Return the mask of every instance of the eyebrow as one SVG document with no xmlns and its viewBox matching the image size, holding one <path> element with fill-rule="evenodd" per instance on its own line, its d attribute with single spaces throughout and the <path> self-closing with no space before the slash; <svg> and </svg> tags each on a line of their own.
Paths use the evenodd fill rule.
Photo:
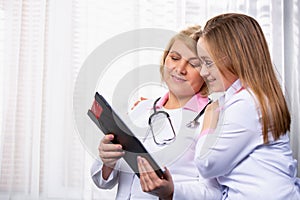
<svg viewBox="0 0 300 200">
<path fill-rule="evenodd" d="M 183 55 L 178 52 L 174 50 L 168 52 L 170 53 L 174 53 L 182 57 L 182 56 Z M 199 59 L 199 58 L 197 55 L 196 57 L 192 57 L 187 60 L 190 60 Z"/>
<path fill-rule="evenodd" d="M 208 56 L 201 56 L 199 58 L 203 59 L 206 60 L 204 59 L 209 60 L 213 60 Z"/>
<path fill-rule="evenodd" d="M 199 60 L 199 57 L 192 57 L 190 58 L 188 59 L 190 60 Z"/>
<path fill-rule="evenodd" d="M 175 53 L 179 55 L 182 55 L 176 51 L 172 50 L 173 51 L 169 51 L 169 53 Z"/>
</svg>

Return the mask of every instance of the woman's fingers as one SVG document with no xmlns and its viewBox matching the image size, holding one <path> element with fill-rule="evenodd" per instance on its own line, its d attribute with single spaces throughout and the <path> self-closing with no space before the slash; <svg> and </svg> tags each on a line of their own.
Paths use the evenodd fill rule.
<svg viewBox="0 0 300 200">
<path fill-rule="evenodd" d="M 159 178 L 149 163 L 146 159 L 139 156 L 138 159 L 138 166 L 140 174 L 140 183 L 143 190 L 144 191 L 159 197 L 163 199 L 172 199 L 174 189 L 174 185 L 172 180 L 172 176 L 167 168 L 165 168 L 165 174 L 164 179 Z"/>
<path fill-rule="evenodd" d="M 98 148 L 99 154 L 99 156 L 104 164 L 108 166 L 113 167 L 119 158 L 121 158 L 125 153 L 123 150 L 121 145 L 119 144 L 113 144 L 110 142 L 114 139 L 114 135 L 113 134 L 109 134 L 104 136 L 101 141 Z"/>
<path fill-rule="evenodd" d="M 161 184 L 161 180 L 157 175 L 152 167 L 146 159 L 139 156 L 138 159 L 138 165 L 140 176 L 140 180 L 143 191 L 148 192 L 150 192 L 156 189 Z"/>
<path fill-rule="evenodd" d="M 101 143 L 106 144 L 112 143 L 110 142 L 114 139 L 114 135 L 112 134 L 108 134 L 106 135 L 102 138 Z"/>
<path fill-rule="evenodd" d="M 143 191 L 145 192 L 149 191 L 148 184 L 149 186 L 149 178 L 146 170 L 144 164 L 143 165 L 144 159 L 141 157 L 139 155 L 137 159 L 138 163 L 138 168 L 140 176 L 140 180 L 141 186 Z"/>
<path fill-rule="evenodd" d="M 164 178 L 168 181 L 169 181 L 173 182 L 171 174 L 169 170 L 165 167 L 164 170 L 165 168 L 164 172 L 165 170 L 164 174 Z"/>
</svg>

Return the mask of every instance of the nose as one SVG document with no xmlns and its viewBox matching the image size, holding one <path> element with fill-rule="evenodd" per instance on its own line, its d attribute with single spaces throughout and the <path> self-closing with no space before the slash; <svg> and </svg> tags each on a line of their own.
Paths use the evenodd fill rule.
<svg viewBox="0 0 300 200">
<path fill-rule="evenodd" d="M 200 75 L 203 77 L 207 77 L 209 75 L 209 71 L 207 70 L 206 66 L 201 66 Z"/>
<path fill-rule="evenodd" d="M 183 59 L 181 59 L 178 63 L 177 61 L 176 70 L 177 72 L 184 75 L 185 74 L 187 73 L 186 68 L 188 64 L 188 61 L 187 61 Z"/>
</svg>

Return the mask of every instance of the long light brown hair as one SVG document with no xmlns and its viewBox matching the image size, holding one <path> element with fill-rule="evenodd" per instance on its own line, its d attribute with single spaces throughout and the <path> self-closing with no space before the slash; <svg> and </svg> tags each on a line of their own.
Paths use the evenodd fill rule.
<svg viewBox="0 0 300 200">
<path fill-rule="evenodd" d="M 164 51 L 163 55 L 161 59 L 160 67 L 160 71 L 162 79 L 163 79 L 163 75 L 164 71 L 165 60 L 171 48 L 176 40 L 180 40 L 185 43 L 186 46 L 193 52 L 197 55 L 197 42 L 202 32 L 201 27 L 202 26 L 197 25 L 193 25 L 195 26 L 190 26 L 185 29 L 182 30 L 177 34 L 171 38 Z M 202 96 L 208 96 L 208 88 L 205 82 L 203 84 L 199 91 Z"/>
<path fill-rule="evenodd" d="M 209 52 L 213 60 L 225 57 L 224 65 L 218 67 L 222 74 L 222 67 L 224 67 L 239 78 L 244 88 L 249 88 L 252 90 L 258 101 L 262 118 L 262 130 L 264 143 L 268 143 L 268 133 L 270 130 L 275 141 L 276 140 L 290 130 L 291 117 L 280 85 L 275 73 L 274 67 L 272 63 L 267 43 L 262 30 L 257 21 L 253 18 L 243 14 L 229 13 L 214 17 L 207 22 L 205 26 L 201 37 L 205 40 L 209 47 Z M 222 75 L 226 77 L 226 73 Z"/>
</svg>

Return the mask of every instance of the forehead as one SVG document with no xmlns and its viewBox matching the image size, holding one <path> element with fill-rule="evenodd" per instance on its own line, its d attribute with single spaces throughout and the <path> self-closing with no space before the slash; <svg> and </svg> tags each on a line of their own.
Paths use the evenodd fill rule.
<svg viewBox="0 0 300 200">
<path fill-rule="evenodd" d="M 204 39 L 202 38 L 200 38 L 197 44 L 197 53 L 200 58 L 203 57 L 211 57 L 209 53 L 208 52 L 208 46 Z"/>
<path fill-rule="evenodd" d="M 181 56 L 186 57 L 194 57 L 196 56 L 196 52 L 194 52 L 181 40 L 177 39 L 173 44 L 170 49 L 170 52 L 176 52 L 180 54 Z M 195 44 L 196 46 L 196 43 Z"/>
</svg>

